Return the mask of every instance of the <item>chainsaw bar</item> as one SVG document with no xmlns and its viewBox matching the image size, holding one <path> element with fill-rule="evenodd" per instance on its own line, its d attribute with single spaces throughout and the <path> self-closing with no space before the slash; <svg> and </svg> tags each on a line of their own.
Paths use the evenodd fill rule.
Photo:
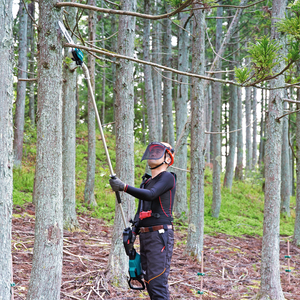
<svg viewBox="0 0 300 300">
<path fill-rule="evenodd" d="M 61 21 L 58 21 L 59 26 L 64 36 L 67 40 L 69 43 L 74 44 L 75 44 L 73 40 L 66 29 L 64 25 Z"/>
</svg>

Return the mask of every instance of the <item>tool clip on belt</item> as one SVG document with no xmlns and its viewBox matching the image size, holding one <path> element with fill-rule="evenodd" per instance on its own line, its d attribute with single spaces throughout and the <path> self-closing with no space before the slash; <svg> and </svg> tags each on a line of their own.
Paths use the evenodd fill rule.
<svg viewBox="0 0 300 300">
<path fill-rule="evenodd" d="M 141 211 L 139 214 L 139 219 L 142 220 L 146 218 L 152 217 L 152 216 L 158 219 L 159 217 L 160 219 L 160 214 L 158 213 L 153 213 L 152 210 L 148 210 L 150 211 Z"/>
</svg>

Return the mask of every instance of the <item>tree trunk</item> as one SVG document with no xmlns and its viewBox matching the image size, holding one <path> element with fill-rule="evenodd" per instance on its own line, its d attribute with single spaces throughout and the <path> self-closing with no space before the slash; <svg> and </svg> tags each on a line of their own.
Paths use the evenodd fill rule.
<svg viewBox="0 0 300 300">
<path fill-rule="evenodd" d="M 233 85 L 230 85 L 229 112 L 229 131 L 233 131 L 229 134 L 229 154 L 226 161 L 226 170 L 224 180 L 224 186 L 230 189 L 231 192 L 231 190 L 233 181 L 235 157 L 237 144 L 237 131 L 236 133 L 237 125 L 237 104 L 238 100 L 237 91 L 237 86 Z M 237 60 L 236 59 L 236 57 L 234 53 L 232 57 L 233 61 Z M 234 74 L 232 73 L 230 77 L 231 80 L 234 80 Z M 231 63 L 232 70 L 234 68 L 233 63 Z"/>
<path fill-rule="evenodd" d="M 156 116 L 154 99 L 152 81 L 152 67 L 149 65 L 144 65 L 144 71 L 145 91 L 145 95 L 147 103 L 147 113 L 148 125 L 149 129 L 148 136 L 149 142 L 157 141 L 157 131 Z M 145 61 L 150 61 L 150 19 L 144 19 L 144 23 L 143 46 L 143 56 Z M 150 0 L 144 0 L 144 13 L 149 15 L 150 11 Z"/>
<path fill-rule="evenodd" d="M 115 90 L 114 85 L 115 87 L 116 68 L 116 64 L 112 63 L 112 75 L 113 93 L 113 120 L 115 121 Z M 115 14 L 112 14 L 111 17 L 111 26 L 112 34 L 114 34 L 117 30 L 117 18 Z M 116 36 L 113 36 L 111 39 L 111 43 L 112 51 L 115 52 L 117 51 L 117 40 Z M 113 125 L 113 133 L 115 133 L 115 123 Z M 111 59 L 114 61 L 117 59 L 113 58 Z"/>
<path fill-rule="evenodd" d="M 176 133 L 178 134 L 182 131 L 183 127 L 186 122 L 187 118 L 187 112 L 188 92 L 188 76 L 178 75 L 178 81 L 183 83 L 178 85 L 177 91 L 176 106 Z M 177 183 L 180 188 L 176 191 L 173 210 L 175 216 L 178 217 L 185 213 L 186 217 L 188 212 L 187 197 L 187 175 L 186 171 L 176 170 L 177 178 Z M 189 25 L 186 26 L 186 31 L 180 28 L 178 34 L 179 38 L 178 51 L 178 70 L 188 72 L 189 52 L 189 35 L 188 37 Z M 185 141 L 181 150 L 176 153 L 175 166 L 183 169 L 187 169 L 187 145 Z M 179 16 L 180 22 L 180 26 L 184 27 L 184 25 L 187 20 L 186 14 L 180 13 Z M 178 136 L 176 138 L 178 141 Z"/>
<path fill-rule="evenodd" d="M 189 255 L 193 255 L 197 260 L 201 261 L 201 252 L 203 249 L 204 227 L 204 175 L 205 163 L 204 156 L 205 126 L 204 95 L 203 80 L 193 78 L 193 84 L 191 100 L 191 173 L 190 196 L 189 226 L 186 250 Z M 192 66 L 192 72 L 196 74 L 204 74 L 205 68 L 204 64 L 205 60 L 205 12 L 197 8 L 194 12 L 193 33 Z M 193 4 L 194 9 L 202 6 L 199 4 Z"/>
<path fill-rule="evenodd" d="M 85 186 L 84 195 L 85 202 L 93 206 L 97 206 L 94 194 L 95 178 L 96 149 L 95 140 L 96 131 L 95 128 L 95 112 L 91 96 L 88 93 L 88 150 L 87 173 L 86 182 Z M 95 39 L 96 35 L 96 12 L 89 10 L 89 40 L 94 44 Z M 90 77 L 91 85 L 95 94 L 95 57 L 88 53 L 88 66 Z M 95 0 L 89 0 L 88 3 L 90 5 L 95 6 Z"/>
<path fill-rule="evenodd" d="M 218 219 L 221 205 L 221 148 L 221 134 L 213 134 L 213 158 L 212 156 L 213 163 L 213 188 L 212 211 L 212 216 Z M 221 132 L 221 117 L 222 97 L 221 99 L 222 91 L 222 85 L 218 82 L 214 82 L 212 86 L 213 112 L 213 122 L 212 124 L 213 132 Z M 217 19 L 216 32 L 216 44 L 215 48 L 217 53 L 219 52 L 221 46 L 222 30 L 222 18 Z M 219 71 L 223 63 L 219 59 L 215 65 L 215 70 Z M 217 11 L 217 17 L 222 17 L 223 13 L 223 8 L 218 6 Z M 218 73 L 214 76 L 220 79 L 222 75 Z"/>
<path fill-rule="evenodd" d="M 243 161 L 244 151 L 243 134 L 243 130 L 240 130 L 237 133 L 237 160 L 235 172 L 235 179 L 238 180 L 243 180 Z M 238 102 L 237 106 L 238 114 L 238 124 L 237 126 L 239 130 L 243 127 L 243 119 L 242 98 L 242 90 L 239 86 L 237 89 L 237 96 Z"/>
<path fill-rule="evenodd" d="M 282 122 L 279 122 L 275 119 L 282 115 L 282 107 L 283 89 L 271 89 L 270 93 L 268 109 L 267 126 L 267 134 L 265 162 L 265 190 L 264 221 L 261 259 L 261 287 L 258 298 L 259 300 L 266 299 L 283 300 L 284 296 L 282 290 L 280 280 L 279 246 L 280 238 L 280 196 L 281 174 L 281 150 L 282 128 Z M 282 47 L 281 52 L 283 52 L 285 47 L 284 38 L 284 34 L 280 33 L 276 31 L 276 23 L 285 17 L 286 1 L 278 0 L 273 0 L 272 12 L 271 38 L 276 40 Z M 281 87 L 285 84 L 284 75 L 281 75 L 270 81 L 271 88 Z M 282 60 L 273 70 L 275 74 L 285 66 Z"/>
<path fill-rule="evenodd" d="M 174 139 L 174 127 L 173 123 L 172 90 L 172 72 L 163 72 L 164 77 L 163 78 L 163 141 L 170 144 L 174 147 L 175 142 Z M 172 40 L 171 23 L 170 19 L 167 18 L 163 20 L 164 35 L 163 36 L 163 49 L 164 57 L 163 61 L 165 66 L 172 67 Z M 167 11 L 170 11 L 170 5 L 166 4 Z"/>
<path fill-rule="evenodd" d="M 207 103 L 206 124 L 206 131 L 211 132 L 212 130 L 212 94 L 211 85 L 209 85 L 208 88 L 206 98 Z M 212 135 L 209 135 L 209 133 L 206 137 L 206 147 L 205 145 L 206 151 L 206 161 L 210 166 L 211 160 L 211 148 Z"/>
<path fill-rule="evenodd" d="M 69 62 L 64 61 L 63 66 L 63 87 L 62 100 L 63 104 L 62 119 L 63 132 L 62 137 L 62 159 L 63 181 L 63 212 L 64 228 L 67 230 L 74 230 L 79 226 L 76 215 L 76 204 L 75 181 L 75 169 L 76 147 L 76 70 L 76 66 L 75 62 Z M 65 15 L 71 28 L 74 28 L 76 21 L 76 14 L 77 10 L 76 8 L 66 7 L 65 9 L 68 13 Z M 68 57 L 67 51 L 65 51 L 65 57 Z"/>
<path fill-rule="evenodd" d="M 30 17 L 28 20 L 28 43 L 29 65 L 29 72 L 30 70 L 29 78 L 33 78 L 35 77 L 34 73 L 35 69 L 34 67 L 35 65 L 34 61 L 35 47 L 35 41 L 34 37 L 35 33 L 35 27 L 33 22 Z M 29 92 L 29 115 L 32 127 L 33 126 L 35 126 L 35 83 L 34 81 L 30 83 Z M 34 17 L 35 13 L 35 1 L 32 1 L 32 2 L 28 4 L 28 10 L 30 14 L 30 15 Z M 30 45 L 30 49 L 29 51 L 29 47 Z"/>
<path fill-rule="evenodd" d="M 281 168 L 281 213 L 285 214 L 290 217 L 290 201 L 291 187 L 290 164 L 290 158 L 289 151 L 290 153 L 289 140 L 289 135 L 288 122 L 289 124 L 288 115 L 280 120 L 282 123 L 282 145 Z M 288 108 L 288 103 L 284 101 L 284 110 L 285 112 Z M 287 98 L 287 94 L 285 90 L 285 98 Z"/>
<path fill-rule="evenodd" d="M 36 182 L 36 187 L 35 196 L 37 200 L 35 224 L 35 239 L 34 244 L 32 269 L 28 291 L 27 300 L 54 299 L 60 300 L 60 292 L 62 268 L 63 242 L 63 197 L 62 174 L 62 99 L 61 95 L 62 71 L 62 51 L 61 42 L 62 36 L 58 34 L 57 23 L 62 17 L 61 10 L 55 7 L 55 3 L 44 0 L 39 0 L 39 46 L 38 69 L 38 111 L 37 134 Z"/>
<path fill-rule="evenodd" d="M 296 215 L 294 228 L 293 243 L 299 247 L 300 245 L 300 113 L 298 112 L 296 116 L 296 143 L 297 155 L 296 164 L 297 162 L 296 171 L 297 177 L 296 196 Z M 297 89 L 297 101 L 300 101 L 300 89 Z M 297 68 L 297 74 L 299 77 L 300 71 L 300 63 L 299 61 Z M 297 109 L 300 109 L 300 104 L 297 104 Z"/>
<path fill-rule="evenodd" d="M 265 123 L 264 116 L 264 112 L 265 100 L 267 99 L 264 99 L 264 91 L 262 88 L 261 93 L 261 114 L 260 131 L 260 136 L 259 153 L 259 164 L 260 168 L 262 167 L 264 158 L 264 138 L 265 140 L 264 131 Z"/>
<path fill-rule="evenodd" d="M 16 105 L 14 129 L 14 166 L 19 169 L 21 166 L 23 150 L 24 128 L 25 110 L 26 83 L 26 81 L 18 81 L 17 86 L 17 94 Z M 18 78 L 27 78 L 27 22 L 27 14 L 24 3 L 21 0 L 19 8 L 19 46 L 18 51 L 19 55 L 18 64 Z"/>
<path fill-rule="evenodd" d="M 252 153 L 252 166 L 255 170 L 256 167 L 257 161 L 257 113 L 256 109 L 257 105 L 257 90 L 254 86 L 253 89 L 253 100 L 252 105 L 253 123 L 253 134 Z"/>
<path fill-rule="evenodd" d="M 12 8 L 13 0 L 4 0 L 0 6 L 0 31 L 0 41 L 6 41 L 0 43 L 0 108 L 0 183 L 0 197 L 1 201 L 0 216 L 1 221 L 0 240 L 0 299 L 9 300 L 11 296 L 12 261 L 11 248 L 11 228 L 13 197 L 13 116 L 13 102 L 14 98 L 13 89 L 13 59 L 14 55 L 13 50 L 13 21 Z"/>
<path fill-rule="evenodd" d="M 116 81 L 115 85 L 116 101 L 115 117 L 116 123 L 116 174 L 120 179 L 130 185 L 134 185 L 134 146 L 133 142 L 134 138 L 133 132 L 134 120 L 134 107 L 133 62 L 126 60 L 119 60 L 119 64 L 116 69 Z M 116 201 L 116 209 L 114 223 L 114 230 L 112 240 L 108 266 L 109 272 L 109 276 L 114 283 L 127 288 L 128 258 L 124 250 L 122 238 L 121 238 L 124 227 L 119 206 Z M 127 56 L 133 57 L 134 53 L 135 21 L 135 17 L 122 15 L 119 19 L 118 46 L 118 53 Z M 135 202 L 131 195 L 125 194 L 121 194 L 125 216 L 128 220 L 134 216 Z M 123 0 L 121 9 L 127 11 L 136 11 L 136 0 Z"/>
<path fill-rule="evenodd" d="M 246 92 L 245 106 L 246 124 L 246 174 L 247 178 L 249 176 L 249 172 L 252 168 L 252 145 L 251 126 L 251 87 L 247 87 L 245 88 Z"/>
<path fill-rule="evenodd" d="M 152 75 L 153 83 L 153 92 L 156 111 L 157 138 L 160 142 L 162 139 L 162 100 L 161 102 L 162 94 L 162 78 L 160 74 L 153 69 Z M 153 30 L 152 39 L 153 43 L 152 50 L 152 60 L 154 63 L 161 64 L 162 60 L 161 49 L 161 26 L 160 21 L 153 21 Z M 161 0 L 156 0 L 156 3 L 154 4 L 153 13 L 154 15 L 158 15 L 159 13 L 160 4 Z"/>
<path fill-rule="evenodd" d="M 105 124 L 105 105 L 106 107 L 105 100 L 105 94 L 106 76 L 106 68 L 103 68 L 102 83 L 102 124 Z M 104 21 L 103 19 L 102 26 L 102 48 L 105 49 L 105 36 L 104 25 Z M 103 1 L 101 1 L 101 5 L 103 8 Z M 103 17 L 104 19 L 104 16 Z"/>
</svg>

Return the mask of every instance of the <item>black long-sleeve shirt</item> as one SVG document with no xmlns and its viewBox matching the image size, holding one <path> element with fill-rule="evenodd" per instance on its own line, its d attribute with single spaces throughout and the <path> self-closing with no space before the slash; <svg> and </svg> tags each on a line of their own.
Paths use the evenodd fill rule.
<svg viewBox="0 0 300 300">
<path fill-rule="evenodd" d="M 135 197 L 139 199 L 139 204 L 137 212 L 134 220 L 139 222 L 137 227 L 148 227 L 157 225 L 172 224 L 172 213 L 176 188 L 176 174 L 164 171 L 153 178 L 151 177 L 141 184 L 141 188 L 136 188 L 132 186 L 127 186 L 126 192 Z M 139 219 L 139 213 L 142 211 L 150 211 L 151 209 L 154 215 L 150 217 L 140 220 Z"/>
</svg>

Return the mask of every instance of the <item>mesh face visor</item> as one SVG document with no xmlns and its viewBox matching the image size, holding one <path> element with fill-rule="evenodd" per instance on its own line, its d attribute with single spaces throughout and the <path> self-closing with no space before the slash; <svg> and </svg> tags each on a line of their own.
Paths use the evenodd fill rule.
<svg viewBox="0 0 300 300">
<path fill-rule="evenodd" d="M 150 143 L 147 148 L 142 157 L 141 161 L 150 159 L 152 160 L 156 160 L 161 159 L 164 155 L 167 148 L 166 146 L 160 143 L 152 142 L 154 143 Z"/>
</svg>

